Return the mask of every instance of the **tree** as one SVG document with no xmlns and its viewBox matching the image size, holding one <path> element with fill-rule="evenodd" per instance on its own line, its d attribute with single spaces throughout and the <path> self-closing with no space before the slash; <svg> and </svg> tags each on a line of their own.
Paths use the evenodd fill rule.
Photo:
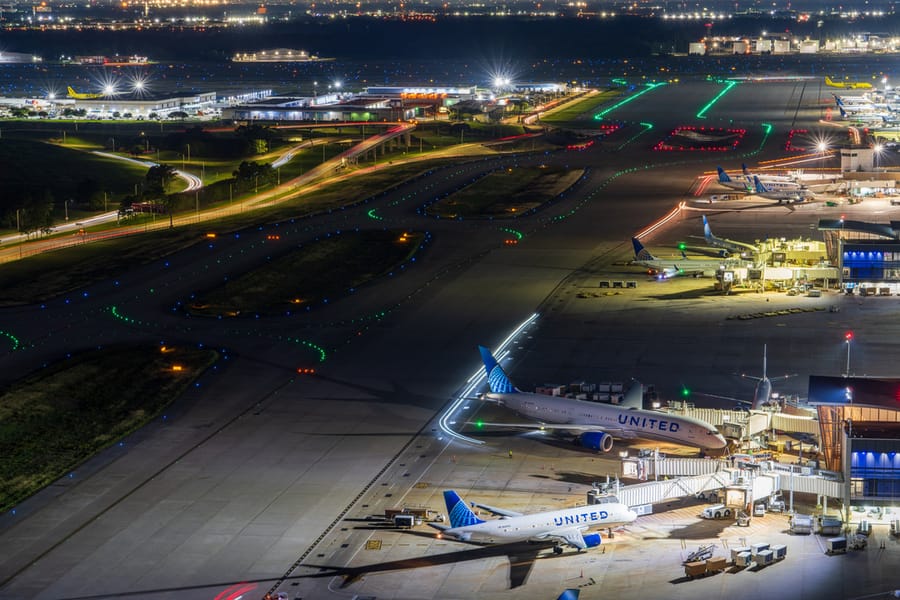
<svg viewBox="0 0 900 600">
<path fill-rule="evenodd" d="M 172 165 L 166 164 L 158 164 L 149 168 L 145 176 L 147 192 L 152 195 L 165 195 L 167 186 L 176 175 L 177 171 Z"/>
</svg>

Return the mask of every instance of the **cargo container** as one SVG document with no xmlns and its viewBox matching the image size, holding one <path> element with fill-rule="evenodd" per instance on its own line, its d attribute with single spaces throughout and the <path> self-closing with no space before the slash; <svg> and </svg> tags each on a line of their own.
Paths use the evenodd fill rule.
<svg viewBox="0 0 900 600">
<path fill-rule="evenodd" d="M 843 527 L 843 523 L 839 518 L 829 517 L 820 517 L 819 524 L 819 534 L 825 536 L 837 536 L 841 534 Z"/>
<path fill-rule="evenodd" d="M 751 547 L 739 547 L 731 549 L 731 561 L 735 563 L 737 562 L 737 556 L 742 553 L 746 553 L 751 554 Z"/>
<path fill-rule="evenodd" d="M 773 552 L 774 558 L 776 561 L 784 559 L 786 556 L 786 552 L 787 550 L 786 545 L 778 544 L 779 545 L 774 545 L 769 548 Z"/>
<path fill-rule="evenodd" d="M 751 545 L 751 552 L 754 556 L 758 554 L 763 551 L 768 550 L 770 546 L 768 543 L 757 543 Z"/>
<path fill-rule="evenodd" d="M 890 534 L 893 536 L 900 536 L 900 520 L 892 520 L 890 523 Z"/>
<path fill-rule="evenodd" d="M 813 520 L 810 515 L 794 514 L 790 521 L 790 530 L 792 534 L 811 534 L 813 530 Z"/>
<path fill-rule="evenodd" d="M 859 524 L 856 531 L 857 534 L 867 536 L 871 534 L 871 524 L 866 520 L 862 520 Z"/>
<path fill-rule="evenodd" d="M 735 566 L 740 567 L 748 567 L 752 561 L 752 556 L 750 552 L 740 552 L 736 557 L 735 562 Z"/>
<path fill-rule="evenodd" d="M 723 571 L 727 568 L 727 561 L 725 557 L 715 557 L 707 560 L 706 563 L 706 567 L 707 573 L 717 573 Z"/>
<path fill-rule="evenodd" d="M 836 537 L 834 538 L 830 538 L 826 540 L 826 554 L 832 555 L 846 553 L 847 549 L 847 541 L 845 537 Z"/>
<path fill-rule="evenodd" d="M 684 564 L 685 575 L 692 579 L 696 577 L 705 575 L 706 571 L 706 561 L 697 561 L 695 562 L 689 562 Z"/>
</svg>

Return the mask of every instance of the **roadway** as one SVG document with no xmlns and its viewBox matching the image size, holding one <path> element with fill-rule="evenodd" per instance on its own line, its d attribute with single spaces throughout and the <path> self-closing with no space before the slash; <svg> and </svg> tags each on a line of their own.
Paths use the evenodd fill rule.
<svg viewBox="0 0 900 600">
<path fill-rule="evenodd" d="M 818 300 L 770 294 L 725 298 L 705 295 L 706 281 L 647 282 L 636 268 L 623 266 L 630 253 L 629 237 L 667 212 L 690 191 L 696 175 L 727 156 L 737 164 L 747 156 L 661 153 L 648 150 L 663 132 L 693 120 L 700 101 L 718 92 L 713 84 L 697 82 L 659 88 L 626 105 L 630 124 L 614 137 L 585 150 L 474 161 L 437 171 L 357 208 L 217 238 L 45 305 L 0 310 L 0 322 L 24 344 L 1 358 L 8 379 L 81 348 L 138 340 L 204 344 L 227 350 L 227 357 L 159 420 L 0 518 L 2 544 L 19 551 L 0 561 L 0 595 L 4 598 L 211 598 L 244 582 L 256 597 L 281 579 L 284 591 L 307 598 L 362 593 L 394 598 L 553 597 L 577 569 L 600 584 L 582 590 L 582 598 L 603 597 L 607 576 L 621 598 L 646 597 L 631 581 L 646 581 L 673 597 L 696 597 L 693 587 L 675 586 L 633 560 L 650 547 L 637 541 L 631 559 L 614 565 L 603 552 L 540 562 L 536 568 L 510 570 L 504 549 L 484 554 L 436 540 L 424 531 L 384 534 L 353 521 L 407 500 L 440 508 L 439 494 L 446 486 L 478 494 L 485 503 L 535 510 L 581 499 L 591 478 L 618 467 L 565 445 L 505 434 L 477 447 L 451 441 L 439 429 L 439 414 L 479 365 L 476 344 L 494 345 L 535 310 L 541 319 L 517 340 L 509 372 L 520 387 L 574 379 L 623 381 L 632 374 L 670 394 L 688 380 L 722 394 L 750 392 L 732 373 L 757 369 L 763 341 L 770 341 L 770 363 L 803 374 L 829 372 L 832 335 L 852 323 L 871 371 L 892 368 L 886 347 L 898 332 L 884 320 L 892 313 L 891 299 L 825 298 L 843 304 L 841 313 L 814 313 L 749 322 L 726 319 L 728 315 Z M 188 318 L 177 309 L 195 292 L 260 263 L 278 249 L 264 235 L 277 230 L 285 247 L 340 230 L 386 226 L 430 231 L 432 241 L 413 266 L 327 306 L 280 318 L 219 320 Z M 591 168 L 586 179 L 549 207 L 514 222 L 423 218 L 415 209 L 488 169 L 535 161 Z M 737 87 L 759 110 L 742 151 L 751 152 L 765 141 L 759 121 L 773 122 L 779 132 L 817 110 L 804 101 L 792 112 L 797 83 Z M 717 215 L 717 234 L 739 239 L 809 231 L 808 222 L 820 212 L 770 208 Z M 701 230 L 692 219 L 683 219 L 659 230 L 649 241 L 653 251 Z M 639 288 L 616 295 L 578 298 L 601 278 L 637 279 Z M 867 570 L 840 573 L 861 594 L 887 582 L 885 574 Z M 335 580 L 333 569 L 384 563 L 378 577 L 359 569 L 360 578 Z M 759 578 L 713 594 L 757 598 Z M 504 226 L 526 234 L 517 246 L 505 246 Z M 636 124 L 641 115 L 660 115 L 651 135 Z M 779 140 L 773 137 L 754 158 L 779 155 Z M 323 364 L 298 340 L 312 342 L 328 350 Z M 315 363 L 315 377 L 298 377 L 295 367 Z M 810 584 L 797 598 L 821 597 L 822 590 Z M 378 539 L 384 551 L 364 550 L 366 541 Z M 394 563 L 426 555 L 429 562 Z M 111 305 L 129 320 L 114 318 Z"/>
</svg>

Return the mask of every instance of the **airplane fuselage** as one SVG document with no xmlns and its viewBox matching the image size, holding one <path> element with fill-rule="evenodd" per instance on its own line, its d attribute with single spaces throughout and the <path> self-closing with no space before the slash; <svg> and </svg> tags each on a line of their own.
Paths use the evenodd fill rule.
<svg viewBox="0 0 900 600">
<path fill-rule="evenodd" d="M 596 425 L 598 431 L 608 431 L 615 437 L 626 439 L 636 438 L 661 441 L 702 448 L 717 449 L 726 447 L 726 441 L 712 426 L 697 419 L 650 410 L 627 408 L 568 398 L 550 396 L 525 392 L 510 393 L 488 393 L 485 398 L 498 402 L 523 415 L 543 423 L 570 424 L 582 430 Z"/>
<path fill-rule="evenodd" d="M 637 515 L 626 506 L 620 503 L 606 503 L 512 517 L 505 517 L 489 520 L 481 523 L 443 530 L 443 534 L 467 541 L 487 543 L 506 543 L 536 539 L 545 539 L 556 531 L 575 528 L 581 529 L 613 527 L 633 522 Z"/>
</svg>

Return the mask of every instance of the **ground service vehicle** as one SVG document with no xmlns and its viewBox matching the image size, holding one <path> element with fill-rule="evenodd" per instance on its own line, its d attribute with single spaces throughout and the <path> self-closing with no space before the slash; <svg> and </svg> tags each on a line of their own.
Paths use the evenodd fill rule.
<svg viewBox="0 0 900 600">
<path fill-rule="evenodd" d="M 701 514 L 702 517 L 708 519 L 715 519 L 730 518 L 732 515 L 732 510 L 723 504 L 717 504 L 708 507 L 703 510 Z"/>
</svg>

